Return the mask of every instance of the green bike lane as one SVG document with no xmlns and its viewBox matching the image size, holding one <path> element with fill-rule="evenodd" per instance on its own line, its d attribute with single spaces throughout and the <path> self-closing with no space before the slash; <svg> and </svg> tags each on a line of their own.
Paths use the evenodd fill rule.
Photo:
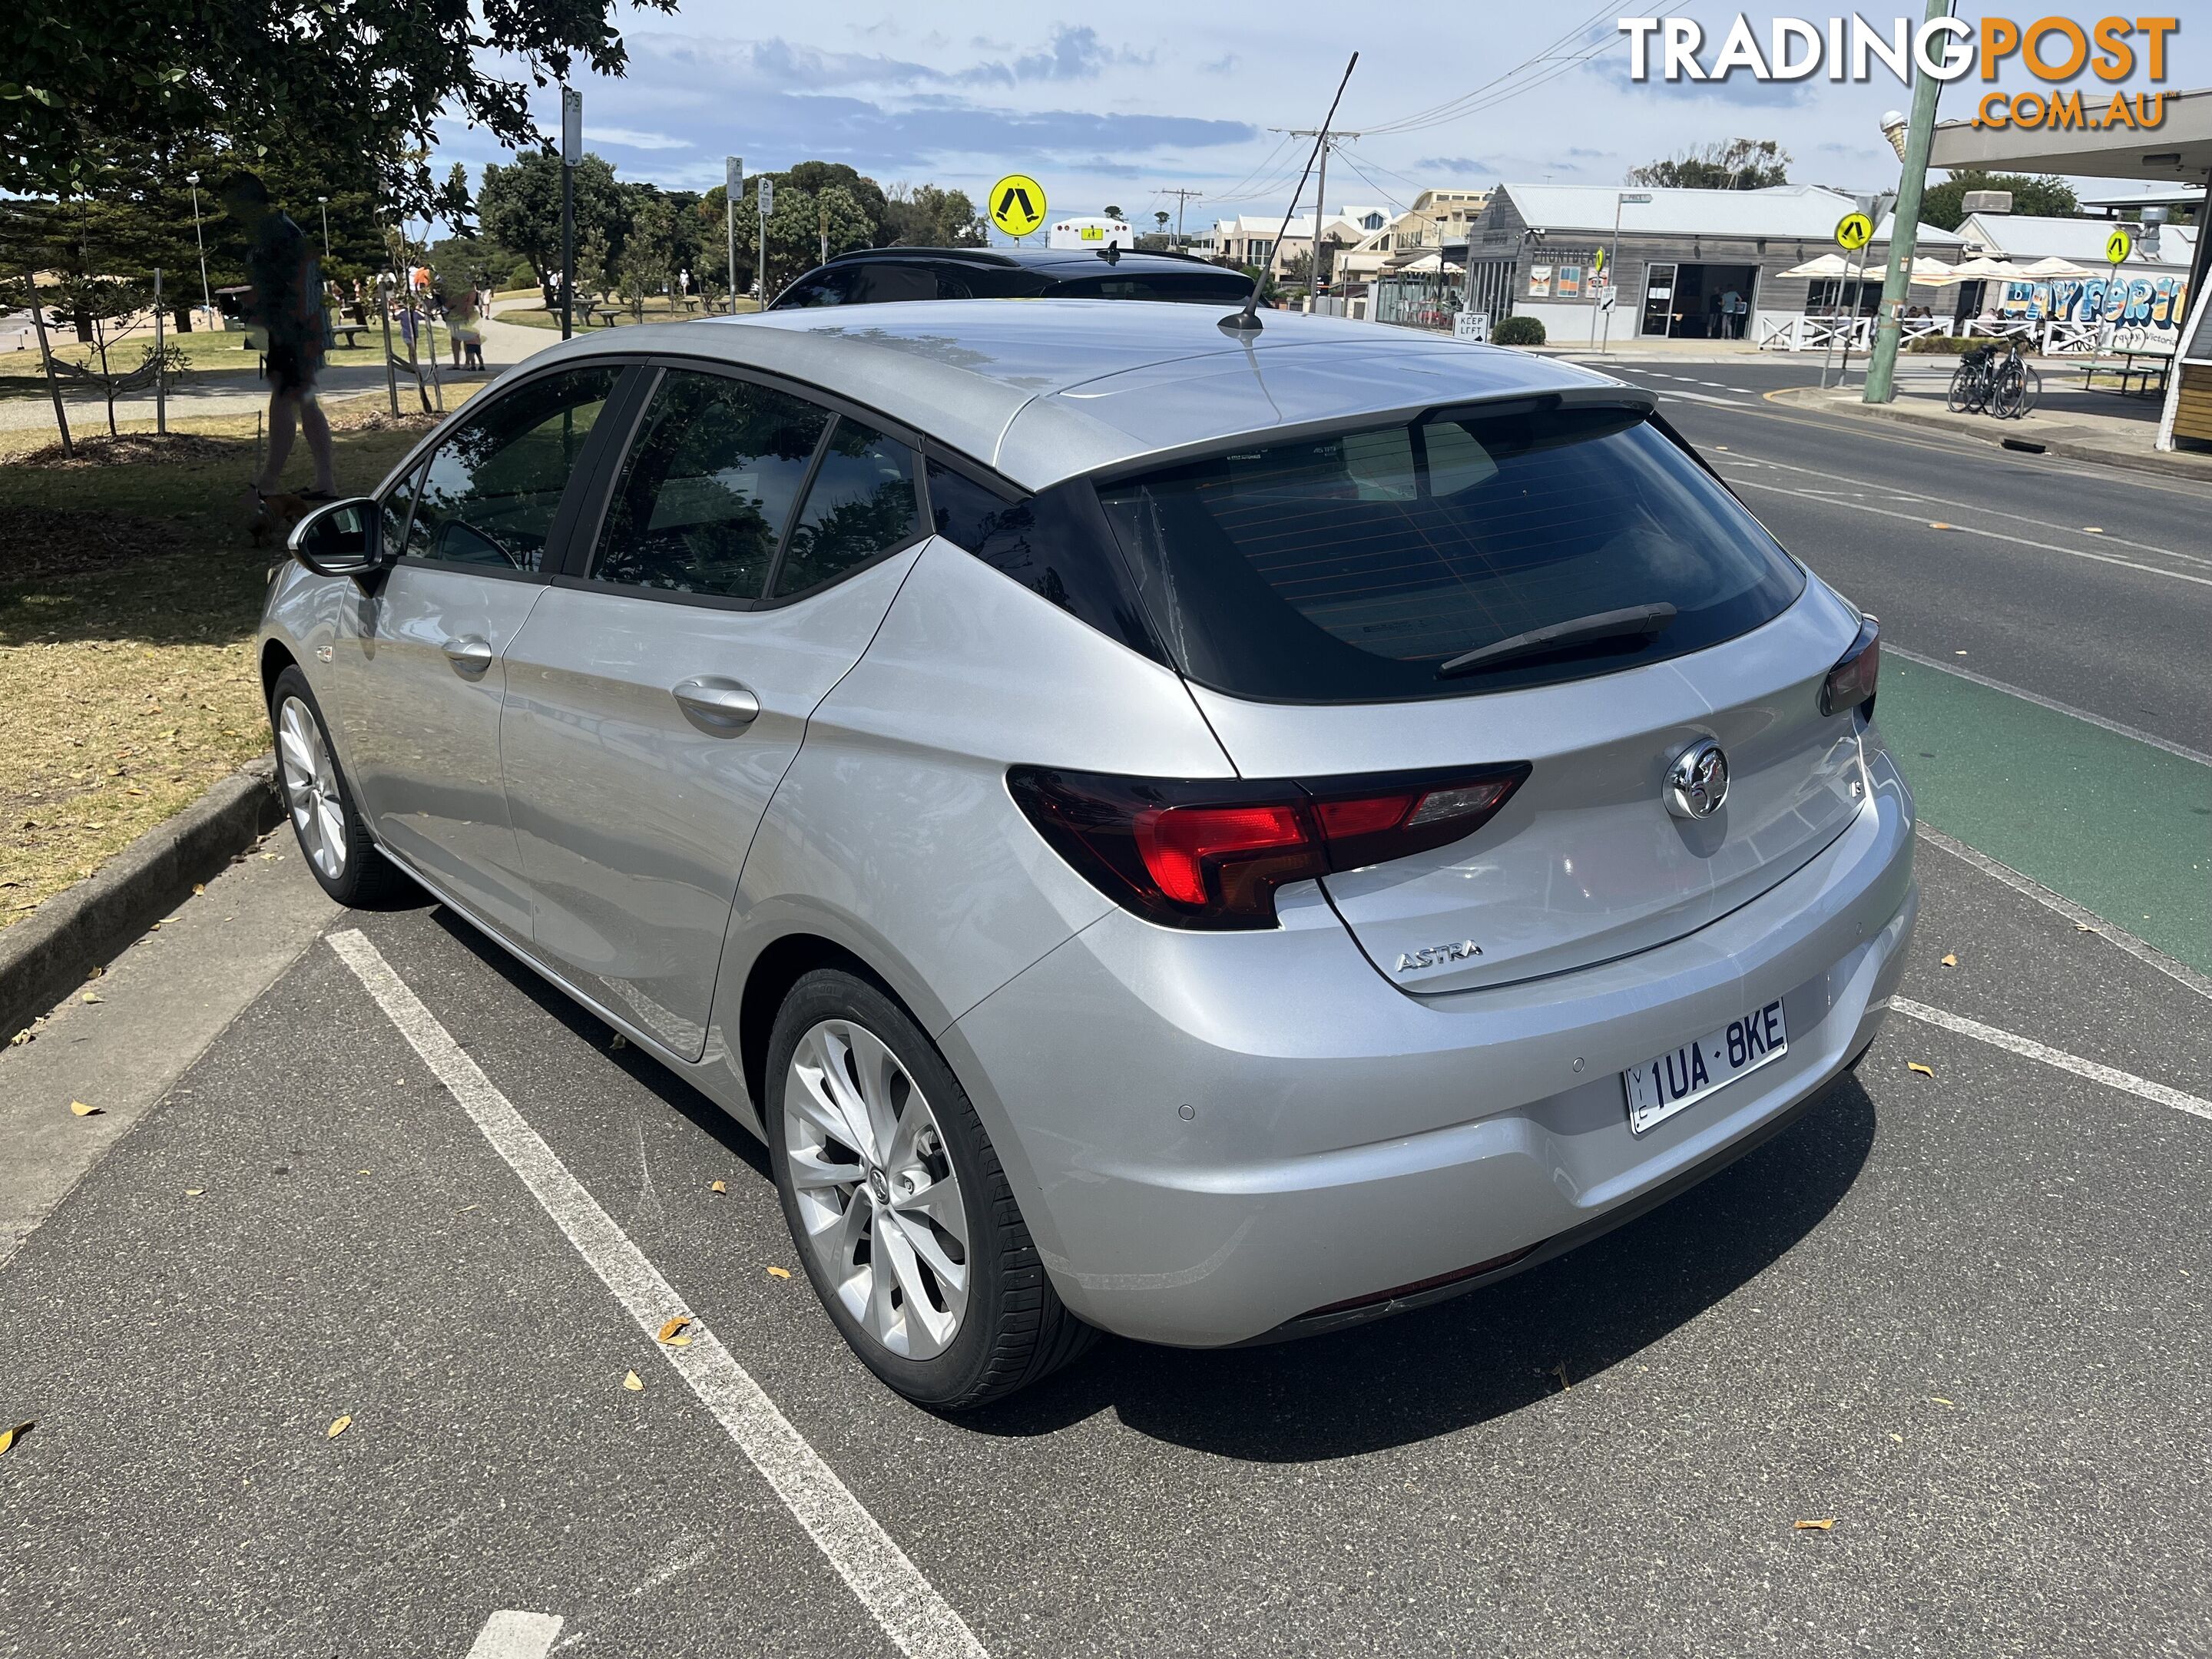
<svg viewBox="0 0 2212 1659">
<path fill-rule="evenodd" d="M 1882 665 L 1878 704 L 1880 726 L 1914 790 L 1923 822 L 2022 873 L 2202 973 L 2212 973 L 2212 768 L 2011 694 L 1892 655 Z"/>
</svg>

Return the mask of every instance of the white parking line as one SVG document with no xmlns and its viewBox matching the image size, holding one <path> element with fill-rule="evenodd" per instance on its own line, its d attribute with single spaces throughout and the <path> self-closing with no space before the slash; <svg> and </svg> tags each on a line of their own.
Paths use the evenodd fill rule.
<svg viewBox="0 0 2212 1659">
<path fill-rule="evenodd" d="M 1900 996 L 1893 996 L 1888 1006 L 1897 1012 L 2160 1104 L 2212 1122 L 2212 1102 L 2065 1052 L 2021 1036 Z"/>
<path fill-rule="evenodd" d="M 471 1649 L 466 1659 L 545 1659 L 564 1624 L 562 1616 L 519 1610 L 504 1610 L 491 1613 Z"/>
<path fill-rule="evenodd" d="M 963 1621 L 710 1330 L 695 1322 L 688 1347 L 651 1345 L 693 1389 L 898 1648 L 914 1659 L 988 1659 L 987 1651 Z M 641 1329 L 652 1337 L 671 1318 L 692 1310 L 358 929 L 329 934 L 328 942 Z"/>
<path fill-rule="evenodd" d="M 1883 639 L 1882 653 L 1990 689 L 2139 742 L 2199 764 L 2212 767 L 2212 756 L 2082 709 L 1960 667 L 1952 663 L 1916 653 Z"/>
</svg>

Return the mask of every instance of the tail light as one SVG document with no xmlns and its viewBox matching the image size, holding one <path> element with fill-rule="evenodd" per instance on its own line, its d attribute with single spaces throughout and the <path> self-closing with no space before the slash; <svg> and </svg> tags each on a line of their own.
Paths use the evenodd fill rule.
<svg viewBox="0 0 2212 1659">
<path fill-rule="evenodd" d="M 1463 839 L 1492 817 L 1531 771 L 1528 763 L 1477 770 L 1301 781 L 1168 781 L 1017 766 L 1008 772 L 1009 789 L 1024 814 L 1059 854 L 1107 896 L 1134 912 L 1166 925 L 1198 929 L 1253 929 L 1275 927 L 1274 890 L 1283 884 L 1407 856 Z"/>
<path fill-rule="evenodd" d="M 1873 615 L 1864 615 L 1857 635 L 1847 653 L 1830 669 L 1821 690 L 1820 708 L 1824 716 L 1857 708 L 1870 720 L 1876 692 L 1880 665 L 1879 621 Z"/>
</svg>

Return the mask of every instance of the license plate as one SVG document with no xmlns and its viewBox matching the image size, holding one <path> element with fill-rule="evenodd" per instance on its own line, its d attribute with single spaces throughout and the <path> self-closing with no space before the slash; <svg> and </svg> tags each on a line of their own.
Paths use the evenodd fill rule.
<svg viewBox="0 0 2212 1659">
<path fill-rule="evenodd" d="M 1640 1134 L 1718 1089 L 1787 1052 L 1787 1037 L 1783 1004 L 1778 1000 L 1735 1019 L 1726 1026 L 1621 1074 L 1632 1133 Z"/>
</svg>

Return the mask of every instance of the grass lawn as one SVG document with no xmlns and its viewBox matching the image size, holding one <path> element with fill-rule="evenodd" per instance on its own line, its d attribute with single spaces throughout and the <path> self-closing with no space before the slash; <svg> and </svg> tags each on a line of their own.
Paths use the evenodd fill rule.
<svg viewBox="0 0 2212 1659">
<path fill-rule="evenodd" d="M 169 438 L 154 438 L 146 422 L 120 440 L 79 440 L 92 460 L 48 465 L 46 432 L 0 432 L 0 708 L 7 710 L 0 759 L 0 928 L 20 920 L 270 745 L 252 644 L 274 551 L 251 544 L 242 489 L 255 456 L 252 418 L 206 416 L 172 421 Z M 428 424 L 418 416 L 395 423 L 362 400 L 331 409 L 341 489 L 371 489 Z M 303 444 L 296 447 L 287 485 L 304 489 L 310 469 Z"/>
<path fill-rule="evenodd" d="M 183 351 L 189 360 L 188 380 L 198 383 L 216 376 L 239 376 L 250 381 L 258 374 L 260 354 L 245 348 L 245 333 L 198 330 L 191 335 L 167 334 L 166 343 Z M 46 397 L 46 377 L 33 339 L 30 349 L 0 349 L 0 397 Z M 335 347 L 325 356 L 325 367 L 381 365 L 383 343 L 376 331 L 361 333 L 361 343 L 354 348 Z M 109 343 L 110 371 L 122 374 L 137 367 L 153 342 L 152 331 L 145 328 Z M 49 331 L 49 341 L 57 359 L 97 369 L 95 348 L 78 343 L 70 330 Z M 426 350 L 433 339 L 441 353 L 451 355 L 443 326 L 434 325 L 423 343 Z M 396 324 L 392 334 L 393 349 L 404 357 L 405 345 Z M 84 395 L 82 383 L 64 382 L 64 391 L 74 397 Z"/>
<path fill-rule="evenodd" d="M 502 307 L 495 314 L 497 320 L 527 326 L 557 330 L 561 325 L 558 311 L 549 312 L 539 306 L 525 307 Z M 665 300 L 657 299 L 647 302 L 643 321 L 658 322 L 720 313 L 720 307 L 687 312 L 672 309 Z M 616 325 L 629 325 L 639 320 L 625 305 L 617 313 Z M 737 304 L 740 313 L 759 309 L 757 301 L 741 295 Z M 576 332 L 585 331 L 585 313 L 580 308 L 574 316 Z"/>
</svg>

